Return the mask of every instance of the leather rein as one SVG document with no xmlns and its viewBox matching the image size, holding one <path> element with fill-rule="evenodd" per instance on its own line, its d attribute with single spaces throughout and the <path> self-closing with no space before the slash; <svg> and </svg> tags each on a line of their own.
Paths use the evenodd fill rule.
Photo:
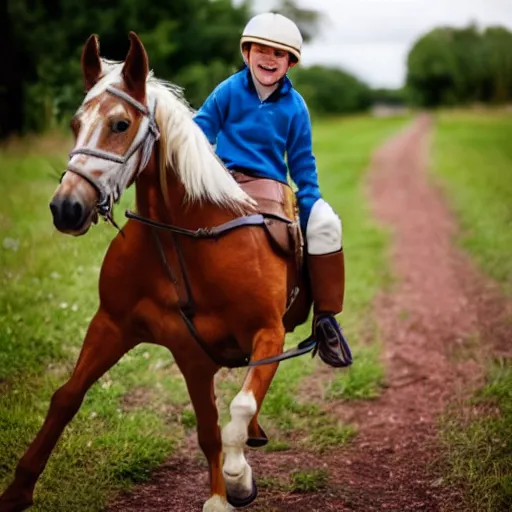
<svg viewBox="0 0 512 512">
<path fill-rule="evenodd" d="M 290 222 L 290 220 L 280 216 L 271 214 L 255 214 L 237 218 L 212 228 L 200 228 L 196 230 L 190 230 L 145 218 L 127 209 L 125 214 L 127 218 L 141 222 L 151 227 L 154 239 L 163 265 L 170 280 L 175 286 L 179 297 L 178 281 L 167 260 L 161 240 L 157 230 L 162 229 L 172 232 L 172 243 L 178 258 L 179 266 L 187 296 L 180 304 L 180 313 L 192 336 L 205 352 L 217 365 L 231 368 L 250 367 L 278 362 L 305 354 L 313 350 L 316 346 L 316 341 L 310 336 L 296 347 L 288 350 L 276 356 L 255 361 L 250 361 L 250 356 L 246 356 L 233 360 L 220 357 L 200 336 L 195 327 L 193 320 L 195 312 L 195 306 L 184 258 L 176 235 L 181 235 L 196 239 L 214 239 L 219 238 L 235 229 L 248 226 L 264 225 L 264 217 L 272 217 L 283 221 Z"/>
</svg>

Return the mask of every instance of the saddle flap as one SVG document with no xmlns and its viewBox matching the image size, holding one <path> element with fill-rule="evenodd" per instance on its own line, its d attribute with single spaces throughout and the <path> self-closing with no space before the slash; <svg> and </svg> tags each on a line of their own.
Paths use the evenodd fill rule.
<svg viewBox="0 0 512 512">
<path fill-rule="evenodd" d="M 271 179 L 254 177 L 236 171 L 231 173 L 243 190 L 258 203 L 258 212 L 265 216 L 265 227 L 271 243 L 276 251 L 288 257 L 295 257 L 298 265 L 300 266 L 303 242 L 300 227 L 296 199 L 292 189 L 286 184 Z"/>
<path fill-rule="evenodd" d="M 268 217 L 265 220 L 265 228 L 272 244 L 275 250 L 280 251 L 286 256 L 289 257 L 293 256 L 295 252 L 294 247 L 294 240 L 290 229 L 291 225 L 290 224 L 276 218 Z"/>
<path fill-rule="evenodd" d="M 236 171 L 230 171 L 243 190 L 258 203 L 257 211 L 265 217 L 264 227 L 271 245 L 276 253 L 287 258 L 287 308 L 283 320 L 286 332 L 292 332 L 296 326 L 304 323 L 308 317 L 312 303 L 310 290 L 305 275 L 304 254 L 304 241 L 300 225 L 298 208 L 295 195 L 291 187 L 286 184 L 271 179 L 255 177 Z"/>
</svg>

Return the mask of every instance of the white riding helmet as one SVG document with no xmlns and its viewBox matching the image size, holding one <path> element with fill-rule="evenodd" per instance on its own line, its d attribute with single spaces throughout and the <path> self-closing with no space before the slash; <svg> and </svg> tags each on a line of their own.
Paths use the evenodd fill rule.
<svg viewBox="0 0 512 512">
<path fill-rule="evenodd" d="M 290 19 L 280 14 L 270 12 L 257 15 L 250 19 L 243 32 L 240 43 L 243 56 L 243 47 L 244 43 L 252 42 L 266 45 L 290 52 L 297 61 L 300 61 L 303 38 L 297 25 Z"/>
</svg>

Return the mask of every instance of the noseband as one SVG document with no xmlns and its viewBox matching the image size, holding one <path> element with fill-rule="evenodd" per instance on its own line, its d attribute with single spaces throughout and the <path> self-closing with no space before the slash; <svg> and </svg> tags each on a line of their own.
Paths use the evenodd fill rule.
<svg viewBox="0 0 512 512">
<path fill-rule="evenodd" d="M 156 99 L 154 99 L 150 109 L 123 91 L 109 85 L 105 91 L 120 98 L 128 103 L 143 114 L 144 118 L 130 147 L 126 153 L 122 155 L 94 148 L 82 147 L 74 149 L 69 155 L 69 159 L 78 154 L 85 155 L 121 164 L 121 172 L 113 174 L 107 171 L 98 178 L 94 178 L 90 173 L 71 164 L 68 164 L 67 170 L 79 175 L 95 188 L 99 195 L 99 199 L 96 208 L 99 214 L 103 216 L 110 216 L 113 205 L 118 202 L 123 191 L 126 187 L 146 166 L 150 158 L 154 144 L 161 136 L 155 119 Z M 127 165 L 132 156 L 137 152 L 143 144 L 142 153 L 138 167 L 131 175 L 127 175 Z"/>
</svg>

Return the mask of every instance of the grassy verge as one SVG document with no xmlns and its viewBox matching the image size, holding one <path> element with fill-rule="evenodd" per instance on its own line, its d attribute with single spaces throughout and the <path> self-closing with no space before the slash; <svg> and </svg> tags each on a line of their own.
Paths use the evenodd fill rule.
<svg viewBox="0 0 512 512">
<path fill-rule="evenodd" d="M 106 225 L 98 225 L 86 236 L 77 239 L 54 233 L 47 201 L 58 183 L 48 176 L 53 173 L 51 162 L 64 162 L 62 141 L 50 142 L 30 151 L 21 142 L 16 149 L 0 152 L 0 181 L 3 194 L 0 219 L 0 490 L 10 481 L 15 464 L 41 425 L 52 393 L 65 382 L 75 362 L 85 330 L 97 306 L 97 278 L 102 259 L 114 231 Z M 183 380 L 165 349 L 143 345 L 127 355 L 90 390 L 79 413 L 67 429 L 53 454 L 36 490 L 35 511 L 100 511 L 110 495 L 136 481 L 143 480 L 177 445 L 195 424 Z M 365 316 L 369 302 L 380 283 L 381 255 L 384 239 L 374 226 L 364 204 L 360 183 L 372 149 L 404 124 L 404 119 L 361 119 L 317 123 L 315 143 L 325 197 L 343 217 L 348 266 L 346 330 L 356 347 L 355 354 L 358 358 L 357 338 L 363 337 L 367 322 Z M 292 429 L 319 449 L 343 443 L 353 435 L 351 428 L 340 424 L 314 404 L 297 402 L 296 395 L 301 379 L 314 371 L 316 362 L 303 357 L 282 364 L 264 405 L 262 421 L 268 422 L 275 450 L 289 446 L 288 432 Z M 242 372 L 233 372 L 229 378 L 219 379 L 219 396 L 226 405 L 240 386 Z M 288 344 L 293 345 L 308 334 L 305 327 L 289 337 Z M 126 194 L 117 215 L 120 219 L 125 208 L 132 206 L 132 192 Z M 62 486 L 62 474 L 67 480 Z"/>
<path fill-rule="evenodd" d="M 475 259 L 482 269 L 501 284 L 505 293 L 512 296 L 512 261 L 509 254 L 512 243 L 512 147 L 510 143 L 512 135 L 512 120 L 509 115 L 497 112 L 493 114 L 453 113 L 439 115 L 434 141 L 434 175 L 442 184 L 462 227 L 460 242 Z M 443 436 L 449 455 L 449 478 L 463 485 L 467 492 L 468 505 L 472 511 L 512 510 L 512 368 L 509 361 L 497 360 L 489 362 L 486 386 L 459 409 L 446 417 L 443 427 Z"/>
<path fill-rule="evenodd" d="M 434 153 L 433 168 L 436 176 L 446 188 L 449 201 L 460 222 L 462 229 L 460 242 L 473 256 L 481 267 L 491 276 L 503 285 L 505 292 L 512 296 L 512 260 L 509 255 L 512 244 L 512 147 L 512 120 L 509 113 L 497 113 L 491 114 L 477 114 L 465 113 L 439 115 L 434 141 Z"/>
<path fill-rule="evenodd" d="M 488 383 L 471 398 L 448 413 L 443 420 L 442 440 L 446 449 L 449 471 L 448 480 L 459 485 L 465 490 L 465 498 L 468 509 L 486 512 L 512 510 L 512 372 L 509 361 L 498 360 L 491 363 L 488 370 Z"/>
</svg>

